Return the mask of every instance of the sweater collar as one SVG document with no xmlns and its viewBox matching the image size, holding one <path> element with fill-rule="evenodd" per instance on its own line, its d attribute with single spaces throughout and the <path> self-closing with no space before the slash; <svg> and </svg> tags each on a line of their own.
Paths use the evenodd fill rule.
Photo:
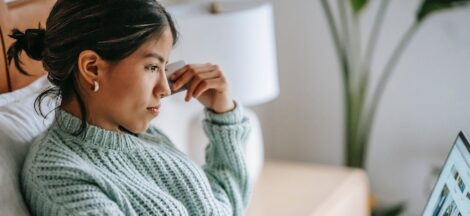
<svg viewBox="0 0 470 216">
<path fill-rule="evenodd" d="M 52 126 L 52 129 L 61 133 L 65 133 L 69 137 L 76 140 L 78 139 L 80 144 L 84 146 L 96 147 L 101 148 L 117 150 L 126 150 L 138 148 L 142 147 L 136 135 L 125 132 L 119 131 L 113 131 L 101 128 L 97 126 L 86 123 L 87 126 L 80 135 L 73 135 L 81 128 L 82 120 L 76 117 L 59 107 L 55 114 L 55 120 Z"/>
</svg>

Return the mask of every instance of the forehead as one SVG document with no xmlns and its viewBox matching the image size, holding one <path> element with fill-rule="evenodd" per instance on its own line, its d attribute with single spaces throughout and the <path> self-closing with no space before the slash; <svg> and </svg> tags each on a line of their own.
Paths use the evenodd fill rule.
<svg viewBox="0 0 470 216">
<path fill-rule="evenodd" d="M 169 28 L 165 28 L 165 30 L 160 34 L 153 37 L 141 45 L 139 48 L 135 53 L 137 55 L 141 58 L 158 57 L 158 56 L 152 54 L 158 54 L 159 56 L 164 58 L 164 61 L 167 61 L 167 57 L 169 54 L 172 48 L 173 44 L 173 37 Z"/>
</svg>

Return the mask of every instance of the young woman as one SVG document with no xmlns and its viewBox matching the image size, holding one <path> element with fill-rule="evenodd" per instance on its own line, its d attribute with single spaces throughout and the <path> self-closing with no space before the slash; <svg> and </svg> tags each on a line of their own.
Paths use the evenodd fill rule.
<svg viewBox="0 0 470 216">
<path fill-rule="evenodd" d="M 154 0 L 58 0 L 52 9 L 44 29 L 27 29 L 24 33 L 15 28 L 10 36 L 17 40 L 8 51 L 9 59 L 22 71 L 19 55 L 23 50 L 33 59 L 42 61 L 53 87 L 40 95 L 36 102 L 37 109 L 43 100 L 49 96 L 57 97 L 58 101 L 54 122 L 48 130 L 34 141 L 24 164 L 21 177 L 23 194 L 32 214 L 39 215 L 243 215 L 249 199 L 252 186 L 247 175 L 243 146 L 250 130 L 248 119 L 243 116 L 242 106 L 233 100 L 228 91 L 228 84 L 221 69 L 214 64 L 191 64 L 176 72 L 171 79 L 176 82 L 170 89 L 164 73 L 169 54 L 178 37 L 173 21 L 163 7 Z M 160 130 L 149 125 L 150 121 L 159 115 L 162 98 L 185 85 L 189 86 L 184 100 L 195 98 L 205 106 L 204 130 L 210 141 L 206 149 L 206 163 L 201 169 L 176 147 Z"/>
</svg>

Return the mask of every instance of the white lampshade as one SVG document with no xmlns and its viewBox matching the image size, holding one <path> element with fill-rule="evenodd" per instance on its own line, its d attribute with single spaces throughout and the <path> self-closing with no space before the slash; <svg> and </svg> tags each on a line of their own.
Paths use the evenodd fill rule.
<svg viewBox="0 0 470 216">
<path fill-rule="evenodd" d="M 170 57 L 170 61 L 183 60 L 187 63 L 211 63 L 220 65 L 228 80 L 230 91 L 235 98 L 245 105 L 250 106 L 260 104 L 273 99 L 278 96 L 279 92 L 276 58 L 272 5 L 267 2 L 219 2 L 220 8 L 220 13 L 212 14 L 208 11 L 209 3 L 195 3 L 166 7 L 175 20 L 181 36 L 180 41 L 175 47 Z"/>
</svg>

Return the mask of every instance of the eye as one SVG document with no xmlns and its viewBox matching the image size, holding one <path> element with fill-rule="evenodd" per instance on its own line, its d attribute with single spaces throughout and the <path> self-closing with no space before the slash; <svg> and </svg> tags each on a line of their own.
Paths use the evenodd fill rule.
<svg viewBox="0 0 470 216">
<path fill-rule="evenodd" d="M 156 65 L 149 65 L 145 67 L 146 70 L 150 70 L 152 72 L 158 72 L 158 71 L 160 68 Z"/>
</svg>

